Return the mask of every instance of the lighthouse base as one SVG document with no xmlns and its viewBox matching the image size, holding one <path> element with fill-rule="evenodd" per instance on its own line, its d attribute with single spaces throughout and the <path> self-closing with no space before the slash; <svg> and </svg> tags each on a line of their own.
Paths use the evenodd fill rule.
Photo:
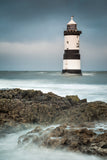
<svg viewBox="0 0 107 160">
<path fill-rule="evenodd" d="M 82 75 L 82 74 L 81 70 L 74 70 L 68 69 L 66 70 L 62 70 L 62 74 L 63 73 L 76 74 L 81 75 Z"/>
</svg>

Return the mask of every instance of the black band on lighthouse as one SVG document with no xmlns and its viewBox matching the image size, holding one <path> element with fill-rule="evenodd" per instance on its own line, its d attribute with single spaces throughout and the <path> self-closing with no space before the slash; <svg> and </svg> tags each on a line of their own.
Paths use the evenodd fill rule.
<svg viewBox="0 0 107 160">
<path fill-rule="evenodd" d="M 80 59 L 80 54 L 67 54 L 65 53 L 63 57 L 63 59 Z"/>
<path fill-rule="evenodd" d="M 83 32 L 80 31 L 64 31 L 64 35 L 79 35 Z"/>
<path fill-rule="evenodd" d="M 64 54 L 63 59 L 80 59 L 80 57 L 79 50 L 65 50 Z"/>
<path fill-rule="evenodd" d="M 71 54 L 79 54 L 79 50 L 64 50 L 64 53 Z"/>
<path fill-rule="evenodd" d="M 82 74 L 81 70 L 72 70 L 68 69 L 66 70 L 62 70 L 62 73 L 69 73 L 76 74 L 80 74 L 81 75 Z"/>
</svg>

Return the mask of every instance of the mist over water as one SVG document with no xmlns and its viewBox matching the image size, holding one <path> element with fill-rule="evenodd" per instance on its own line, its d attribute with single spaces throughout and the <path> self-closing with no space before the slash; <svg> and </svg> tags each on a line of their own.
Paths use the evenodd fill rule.
<svg viewBox="0 0 107 160">
<path fill-rule="evenodd" d="M 0 72 L 0 89 L 18 88 L 25 89 L 29 89 L 40 90 L 44 92 L 45 93 L 49 92 L 53 92 L 58 95 L 62 96 L 71 95 L 78 95 L 81 99 L 83 98 L 87 98 L 88 101 L 103 101 L 107 102 L 107 97 L 106 99 L 107 93 L 107 72 L 83 72 L 83 75 L 81 76 L 73 76 L 69 74 L 61 74 L 61 72 L 37 72 L 29 71 L 17 72 L 13 71 L 15 72 Z"/>
<path fill-rule="evenodd" d="M 62 160 L 71 160 L 69 159 L 76 160 L 104 160 L 104 158 L 102 158 L 95 156 L 82 154 L 70 152 L 58 150 L 53 150 L 44 148 L 40 148 L 36 145 L 31 144 L 29 145 L 18 146 L 18 139 L 21 135 L 26 134 L 26 133 L 31 130 L 23 130 L 25 131 L 16 132 L 18 133 L 7 134 L 6 137 L 0 139 L 0 160 L 57 160 L 55 159 Z"/>
</svg>

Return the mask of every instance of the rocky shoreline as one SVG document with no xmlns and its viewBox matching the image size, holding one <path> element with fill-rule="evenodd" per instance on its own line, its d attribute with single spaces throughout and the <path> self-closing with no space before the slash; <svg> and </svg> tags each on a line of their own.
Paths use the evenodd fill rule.
<svg viewBox="0 0 107 160">
<path fill-rule="evenodd" d="M 107 156 L 107 134 L 106 130 L 105 133 L 96 134 L 94 130 L 85 128 L 79 128 L 65 124 L 54 127 L 56 126 L 51 126 L 45 129 L 40 126 L 37 126 L 35 129 L 20 137 L 19 136 L 18 143 L 20 145 L 26 145 L 24 144 L 30 145 L 32 144 L 37 145 L 40 147 L 45 147 L 55 149 L 60 149 L 69 151 L 80 152 L 87 154 L 90 154 L 102 156 Z"/>
<path fill-rule="evenodd" d="M 88 129 L 93 127 L 96 123 L 107 122 L 107 103 L 99 101 L 95 102 L 89 102 L 85 99 L 80 100 L 77 96 L 71 96 L 61 97 L 50 92 L 46 94 L 39 91 L 29 90 L 11 89 L 8 90 L 0 90 L 0 134 L 3 136 L 4 133 L 9 133 L 10 131 L 14 131 L 23 129 L 32 124 L 39 125 L 35 129 L 19 138 L 18 144 L 22 145 L 24 143 L 28 143 L 29 141 L 40 146 L 57 149 L 58 148 L 64 149 L 72 151 L 81 152 L 91 154 L 95 154 L 103 156 L 107 156 L 107 130 L 100 130 L 98 135 L 93 129 Z M 53 124 L 58 126 L 54 128 L 51 127 L 46 130 L 42 130 L 41 126 L 48 126 Z"/>
</svg>

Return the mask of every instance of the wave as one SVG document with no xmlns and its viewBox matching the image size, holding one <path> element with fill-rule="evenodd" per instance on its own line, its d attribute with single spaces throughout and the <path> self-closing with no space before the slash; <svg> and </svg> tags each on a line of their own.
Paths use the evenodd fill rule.
<svg viewBox="0 0 107 160">
<path fill-rule="evenodd" d="M 62 96 L 71 95 L 78 95 L 81 99 L 83 98 L 87 98 L 88 101 L 94 101 L 99 100 L 107 102 L 107 97 L 106 99 L 107 91 L 107 72 L 83 72 L 83 76 L 71 76 L 70 74 L 66 75 L 67 74 L 61 74 L 61 72 L 47 72 L 49 71 L 44 72 L 40 71 L 41 72 L 34 72 L 36 71 L 30 72 L 0 72 L 0 89 L 10 89 L 14 88 L 27 89 L 41 90 L 42 91 L 45 93 L 49 92 L 53 92 L 58 95 Z"/>
<path fill-rule="evenodd" d="M 81 99 L 83 98 L 87 98 L 88 101 L 96 101 L 98 100 L 107 102 L 107 97 L 106 99 L 107 91 L 107 85 L 101 84 L 103 85 L 87 84 L 75 84 L 59 83 L 50 83 L 52 82 L 46 79 L 39 79 L 37 80 L 0 80 L 0 89 L 11 89 L 15 88 L 26 89 L 24 90 L 29 89 L 40 90 L 45 93 L 49 92 L 53 92 L 58 95 L 60 96 L 73 95 L 78 95 Z"/>
<path fill-rule="evenodd" d="M 83 72 L 82 75 L 85 76 L 95 76 L 97 74 L 93 72 L 92 73 L 84 72 Z"/>
</svg>

